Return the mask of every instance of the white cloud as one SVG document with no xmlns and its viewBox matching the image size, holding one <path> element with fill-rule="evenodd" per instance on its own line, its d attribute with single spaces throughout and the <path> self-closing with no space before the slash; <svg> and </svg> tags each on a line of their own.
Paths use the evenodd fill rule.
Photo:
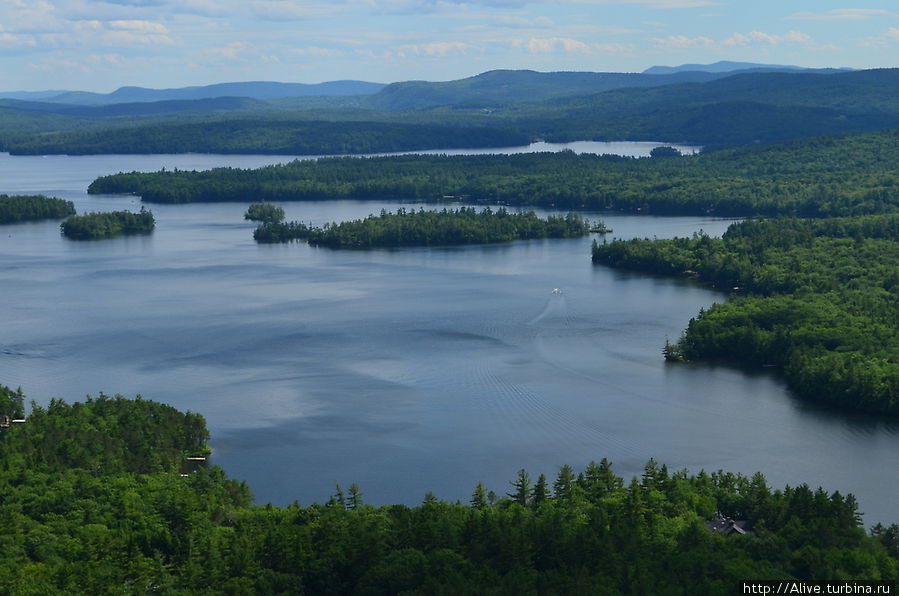
<svg viewBox="0 0 899 596">
<path fill-rule="evenodd" d="M 754 46 L 777 46 L 783 44 L 798 44 L 807 45 L 812 43 L 813 39 L 808 35 L 799 31 L 790 31 L 783 35 L 774 35 L 759 31 L 752 31 L 746 34 L 740 33 L 735 33 L 729 37 L 719 41 L 704 36 L 692 37 L 681 35 L 674 35 L 662 38 L 650 38 L 657 49 L 664 50 L 709 49 Z"/>
<path fill-rule="evenodd" d="M 883 35 L 874 37 L 868 37 L 861 42 L 861 45 L 865 47 L 884 48 L 889 48 L 893 46 L 893 44 L 899 43 L 899 28 L 891 27 Z"/>
<path fill-rule="evenodd" d="M 535 54 L 544 54 L 558 52 L 586 54 L 601 53 L 623 53 L 629 51 L 629 47 L 622 44 L 610 44 L 590 43 L 567 37 L 552 37 L 550 38 L 530 38 L 526 40 L 519 39 L 511 41 L 514 47 L 524 48 Z"/>
<path fill-rule="evenodd" d="M 311 46 L 312 47 L 296 48 L 292 48 L 287 51 L 287 53 L 299 56 L 326 57 L 336 57 L 344 54 L 344 52 L 336 49 Z"/>
<path fill-rule="evenodd" d="M 418 44 L 409 44 L 398 47 L 396 53 L 401 57 L 405 57 L 411 54 L 421 56 L 443 56 L 465 54 L 472 50 L 478 49 L 475 46 L 464 42 L 454 41 L 452 42 L 437 42 Z"/>
<path fill-rule="evenodd" d="M 704 48 L 714 47 L 717 43 L 710 38 L 699 36 L 701 37 L 690 38 L 683 35 L 676 35 L 663 38 L 651 38 L 651 40 L 657 48 L 664 50 L 672 50 Z"/>
<path fill-rule="evenodd" d="M 17 51 L 34 48 L 38 46 L 38 42 L 33 36 L 29 35 L 15 34 L 0 32 L 0 51 L 8 50 Z"/>
<path fill-rule="evenodd" d="M 747 34 L 736 33 L 721 42 L 721 45 L 731 47 L 735 46 L 766 45 L 773 46 L 785 43 L 791 43 L 806 44 L 811 42 L 812 38 L 808 35 L 798 31 L 790 31 L 784 35 L 773 35 L 758 31 L 753 31 Z"/>
<path fill-rule="evenodd" d="M 172 45 L 175 43 L 173 39 L 167 35 L 153 34 L 147 34 L 143 32 L 137 32 L 126 30 L 115 30 L 105 32 L 100 38 L 104 45 L 119 46 L 147 46 Z"/>
<path fill-rule="evenodd" d="M 89 55 L 87 59 L 89 63 L 102 66 L 117 66 L 115 67 L 123 66 L 126 60 L 121 54 L 111 53 L 109 54 L 99 54 Z"/>
<path fill-rule="evenodd" d="M 291 0 L 256 0 L 251 6 L 254 15 L 264 20 L 277 21 L 283 21 L 306 20 L 319 17 L 333 16 L 338 13 L 338 6 L 334 4 L 317 4 L 310 2 L 299 2 Z"/>
<path fill-rule="evenodd" d="M 561 3 L 604 5 L 639 4 L 648 6 L 649 8 L 660 9 L 673 9 L 696 8 L 718 6 L 724 5 L 724 2 L 716 0 L 566 0 L 561 0 Z"/>
<path fill-rule="evenodd" d="M 168 33 L 168 29 L 162 24 L 144 20 L 114 20 L 109 22 L 110 28 L 120 30 L 126 30 L 143 33 L 156 34 L 164 34 Z"/>
<path fill-rule="evenodd" d="M 505 28 L 551 28 L 555 25 L 552 20 L 546 17 L 525 18 L 525 17 L 510 15 L 502 15 L 493 17 L 489 20 L 490 24 L 496 27 Z"/>
<path fill-rule="evenodd" d="M 86 74 L 92 71 L 86 64 L 74 60 L 51 57 L 42 60 L 38 62 L 29 64 L 30 69 L 51 73 L 55 73 L 61 71 L 71 71 L 76 70 Z"/>
<path fill-rule="evenodd" d="M 846 8 L 848 9 L 836 9 L 820 13 L 804 12 L 796 13 L 785 18 L 791 20 L 808 20 L 831 21 L 858 21 L 891 15 L 889 11 L 882 9 Z"/>
<path fill-rule="evenodd" d="M 216 59 L 227 61 L 243 60 L 243 55 L 251 49 L 250 43 L 242 42 L 233 42 L 226 45 L 207 49 L 205 53 Z"/>
</svg>

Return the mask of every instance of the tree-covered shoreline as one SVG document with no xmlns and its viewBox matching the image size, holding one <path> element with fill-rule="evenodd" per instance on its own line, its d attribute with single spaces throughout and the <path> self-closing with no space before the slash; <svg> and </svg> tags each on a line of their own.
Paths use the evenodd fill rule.
<svg viewBox="0 0 899 596">
<path fill-rule="evenodd" d="M 593 245 L 594 263 L 658 274 L 693 277 L 734 292 L 730 300 L 702 311 L 690 322 L 679 341 L 664 348 L 668 360 L 720 360 L 753 367 L 778 366 L 794 393 L 848 410 L 899 415 L 899 215 L 806 220 L 792 218 L 744 222 L 732 225 L 720 240 L 703 234 L 668 240 L 632 240 Z"/>
<path fill-rule="evenodd" d="M 3 194 L 0 198 L 0 224 L 6 224 L 49 219 L 61 219 L 75 214 L 74 204 L 70 201 L 38 195 L 16 195 L 12 196 Z"/>
<path fill-rule="evenodd" d="M 100 177 L 89 186 L 89 193 L 137 193 L 145 202 L 176 203 L 232 201 L 298 201 L 349 199 L 438 201 L 447 196 L 473 203 L 521 205 L 565 209 L 591 209 L 667 215 L 681 214 L 730 216 L 777 215 L 828 217 L 890 212 L 899 209 L 899 176 L 894 168 L 899 159 L 899 131 L 895 131 L 803 139 L 760 147 L 744 147 L 705 155 L 640 159 L 608 155 L 576 154 L 571 152 L 500 155 L 409 155 L 369 158 L 348 157 L 298 161 L 251 170 L 221 168 L 205 171 L 130 172 Z"/>
<path fill-rule="evenodd" d="M 27 421 L 0 432 L 0 592 L 15 594 L 86 593 L 124 593 L 297 594 L 487 594 L 578 593 L 731 594 L 746 581 L 782 579 L 837 581 L 875 581 L 894 586 L 899 579 L 899 525 L 877 525 L 866 535 L 854 497 L 801 485 L 770 489 L 763 475 L 674 471 L 650 459 L 639 478 L 623 479 L 605 458 L 578 471 L 564 464 L 552 481 L 541 475 L 533 481 L 525 469 L 510 483 L 487 479 L 500 495 L 478 483 L 467 504 L 442 502 L 429 493 L 419 506 L 365 504 L 363 489 L 352 483 L 346 492 L 339 487 L 322 505 L 256 506 L 246 485 L 228 478 L 219 467 L 202 467 L 184 477 L 184 458 L 205 446 L 208 436 L 202 416 L 143 399 L 101 396 L 77 404 L 54 399 L 47 407 L 33 405 Z M 729 517 L 743 521 L 744 535 L 711 531 L 707 522 Z"/>
<path fill-rule="evenodd" d="M 151 211 L 141 208 L 140 213 L 133 213 L 126 211 L 105 212 L 71 216 L 61 224 L 61 232 L 68 238 L 75 240 L 96 240 L 110 238 L 121 235 L 149 234 L 155 227 L 155 220 Z"/>
<path fill-rule="evenodd" d="M 458 209 L 429 210 L 400 208 L 393 214 L 383 209 L 379 215 L 371 215 L 363 219 L 329 224 L 319 227 L 315 227 L 296 222 L 281 223 L 277 222 L 263 224 L 254 231 L 254 238 L 261 243 L 289 242 L 295 240 L 304 240 L 314 246 L 350 249 L 390 248 L 414 246 L 441 246 L 496 243 L 541 238 L 572 238 L 590 234 L 590 224 L 577 214 L 540 218 L 533 212 L 511 212 L 503 208 L 497 210 L 462 207 Z"/>
</svg>

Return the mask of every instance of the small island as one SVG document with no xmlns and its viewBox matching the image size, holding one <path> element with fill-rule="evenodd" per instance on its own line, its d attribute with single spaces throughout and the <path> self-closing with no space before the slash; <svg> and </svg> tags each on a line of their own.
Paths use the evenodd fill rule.
<svg viewBox="0 0 899 596">
<path fill-rule="evenodd" d="M 541 219 L 532 211 L 514 213 L 502 208 L 495 210 L 488 207 L 480 211 L 472 207 L 462 207 L 457 210 L 417 211 L 400 208 L 394 214 L 382 209 L 379 215 L 371 215 L 364 219 L 313 227 L 297 222 L 263 224 L 256 229 L 253 236 L 259 243 L 272 243 L 305 240 L 311 245 L 333 248 L 359 249 L 496 243 L 539 238 L 572 238 L 586 235 L 595 224 L 591 224 L 579 215 L 571 213 L 565 216 L 551 216 Z"/>
<path fill-rule="evenodd" d="M 75 214 L 75 209 L 72 202 L 56 198 L 52 198 L 41 195 L 23 196 L 13 196 L 2 194 L 0 198 L 0 224 L 6 224 L 30 221 L 36 221 L 48 219 L 61 219 Z"/>
<path fill-rule="evenodd" d="M 155 227 L 155 220 L 151 211 L 142 208 L 139 213 L 133 213 L 126 211 L 120 211 L 101 213 L 90 213 L 83 215 L 74 215 L 65 220 L 61 225 L 61 231 L 68 238 L 76 240 L 93 240 L 110 238 L 120 235 L 146 234 L 152 232 Z"/>
<path fill-rule="evenodd" d="M 285 218 L 285 213 L 283 209 L 270 203 L 255 203 L 250 205 L 244 215 L 244 220 L 258 221 L 265 223 L 277 223 L 282 222 Z"/>
</svg>

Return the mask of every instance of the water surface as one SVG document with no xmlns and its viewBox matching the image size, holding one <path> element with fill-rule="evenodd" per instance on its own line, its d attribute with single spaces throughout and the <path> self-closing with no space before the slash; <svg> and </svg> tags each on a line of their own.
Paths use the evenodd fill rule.
<svg viewBox="0 0 899 596">
<path fill-rule="evenodd" d="M 60 238 L 57 221 L 0 227 L 0 307 L 5 325 L 0 341 L 0 383 L 21 387 L 41 404 L 56 396 L 72 401 L 99 392 L 137 394 L 205 414 L 213 436 L 214 462 L 249 483 L 259 502 L 325 501 L 336 483 L 358 482 L 368 503 L 418 503 L 429 490 L 441 498 L 466 500 L 477 481 L 502 495 L 520 467 L 552 477 L 564 462 L 578 467 L 607 456 L 623 476 L 638 474 L 650 456 L 675 469 L 764 472 L 774 486 L 804 482 L 858 495 L 868 524 L 893 521 L 899 462 L 899 425 L 861 416 L 850 417 L 796 401 L 774 374 L 748 374 L 728 368 L 664 364 L 660 353 L 666 337 L 675 339 L 691 317 L 723 296 L 699 285 L 593 267 L 588 256 L 592 238 L 522 242 L 492 246 L 340 252 L 303 245 L 256 245 L 242 216 L 247 204 L 152 205 L 158 228 L 152 235 L 81 244 Z M 0 157 L 0 192 L 43 192 L 74 200 L 79 212 L 139 207 L 135 197 L 87 196 L 83 189 L 95 176 L 117 170 L 262 164 L 266 156 L 166 156 Z M 618 237 L 686 235 L 700 229 L 719 235 L 729 222 L 716 219 L 587 214 L 604 219 Z M 398 202 L 281 203 L 290 218 L 317 223 L 366 216 Z"/>
</svg>

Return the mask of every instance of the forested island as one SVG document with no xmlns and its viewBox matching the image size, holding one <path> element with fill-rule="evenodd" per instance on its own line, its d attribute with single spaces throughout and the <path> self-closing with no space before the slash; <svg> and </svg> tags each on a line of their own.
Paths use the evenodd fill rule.
<svg viewBox="0 0 899 596">
<path fill-rule="evenodd" d="M 0 431 L 0 591 L 13 594 L 108 593 L 111 588 L 137 593 L 275 594 L 490 594 L 573 593 L 732 594 L 746 581 L 783 580 L 875 581 L 894 586 L 899 579 L 899 525 L 877 526 L 865 533 L 855 497 L 803 485 L 772 489 L 760 472 L 748 477 L 723 471 L 689 474 L 650 460 L 639 478 L 623 479 L 605 458 L 578 471 L 563 465 L 551 481 L 542 473 L 535 480 L 523 469 L 512 482 L 492 478 L 474 488 L 467 504 L 442 502 L 429 492 L 419 506 L 365 504 L 363 489 L 354 484 L 322 497 L 322 505 L 254 506 L 249 488 L 213 466 L 185 472 L 186 457 L 204 450 L 209 438 L 203 417 L 138 397 L 133 400 L 102 395 L 74 405 L 55 398 L 45 408 L 32 403 L 27 421 Z M 3 387 L 0 395 L 23 395 Z"/>
<path fill-rule="evenodd" d="M 430 246 L 495 243 L 540 238 L 570 238 L 583 236 L 590 233 L 591 225 L 577 214 L 540 218 L 533 212 L 511 212 L 503 207 L 495 211 L 488 207 L 479 211 L 471 206 L 457 209 L 430 210 L 430 211 L 399 208 L 394 214 L 382 209 L 379 215 L 371 215 L 363 219 L 329 224 L 319 227 L 308 226 L 297 222 L 263 224 L 254 231 L 254 238 L 261 243 L 287 242 L 295 240 L 304 240 L 315 246 L 358 249 L 415 246 Z"/>
<path fill-rule="evenodd" d="M 285 217 L 285 213 L 283 209 L 269 203 L 255 203 L 250 205 L 245 213 L 244 218 L 251 221 L 259 221 L 265 223 L 278 223 L 283 221 Z"/>
<path fill-rule="evenodd" d="M 133 213 L 126 211 L 119 211 L 99 213 L 90 213 L 83 215 L 74 215 L 65 220 L 61 225 L 61 231 L 66 237 L 76 240 L 94 240 L 110 238 L 120 235 L 146 234 L 152 232 L 155 227 L 155 220 L 151 211 L 141 208 L 140 213 Z"/>
<path fill-rule="evenodd" d="M 11 196 L 3 194 L 0 198 L 0 224 L 5 224 L 48 219 L 61 219 L 75 214 L 74 204 L 70 201 L 38 195 L 23 196 L 19 195 Z"/>
<path fill-rule="evenodd" d="M 732 292 L 731 299 L 701 312 L 689 325 L 679 341 L 664 348 L 668 360 L 721 360 L 744 366 L 776 366 L 781 370 L 791 389 L 798 395 L 854 411 L 899 414 L 899 214 L 810 220 L 792 218 L 734 223 L 720 240 L 700 233 L 691 238 L 617 241 L 593 245 L 593 261 L 611 266 L 667 275 L 694 277 Z"/>
<path fill-rule="evenodd" d="M 750 146 L 695 156 L 640 158 L 560 152 L 507 155 L 409 155 L 371 158 L 329 158 L 306 160 L 251 170 L 220 168 L 207 171 L 166 171 L 154 173 L 121 173 L 96 179 L 87 190 L 91 193 L 134 193 L 147 202 L 174 203 L 222 201 L 291 201 L 345 199 L 394 199 L 436 201 L 448 196 L 473 203 L 528 205 L 566 209 L 596 209 L 659 214 L 696 214 L 725 216 L 784 215 L 827 217 L 889 212 L 899 208 L 899 174 L 894 167 L 899 160 L 899 130 L 796 140 L 768 146 Z"/>
</svg>

